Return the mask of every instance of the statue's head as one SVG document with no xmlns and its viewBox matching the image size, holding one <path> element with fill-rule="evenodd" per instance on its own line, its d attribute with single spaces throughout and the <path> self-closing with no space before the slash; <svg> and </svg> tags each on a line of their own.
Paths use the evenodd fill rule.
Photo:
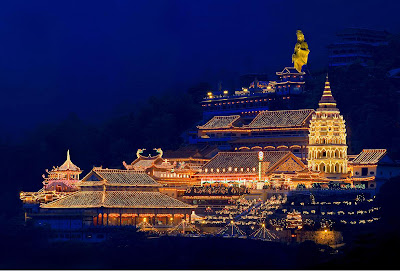
<svg viewBox="0 0 400 271">
<path fill-rule="evenodd" d="M 303 32 L 301 30 L 297 30 L 296 34 L 297 36 L 297 40 L 300 41 L 304 41 L 305 40 Z"/>
</svg>

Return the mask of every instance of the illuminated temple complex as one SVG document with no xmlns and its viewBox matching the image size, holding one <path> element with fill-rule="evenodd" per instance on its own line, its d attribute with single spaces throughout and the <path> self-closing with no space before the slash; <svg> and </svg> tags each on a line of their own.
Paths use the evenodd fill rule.
<svg viewBox="0 0 400 271">
<path fill-rule="evenodd" d="M 205 124 L 197 127 L 198 131 L 197 137 L 191 141 L 193 144 L 206 143 L 210 145 L 217 145 L 222 150 L 232 150 L 236 151 L 245 150 L 290 150 L 297 156 L 305 161 L 307 157 L 308 134 L 309 124 L 314 112 L 314 109 L 303 109 L 301 110 L 262 111 L 247 124 L 239 115 L 225 116 L 215 116 Z"/>
<path fill-rule="evenodd" d="M 253 207 L 264 208 L 263 219 L 282 206 L 290 196 L 297 194 L 309 198 L 310 205 L 317 205 L 309 193 L 336 193 L 335 197 L 355 190 L 372 191 L 379 189 L 381 181 L 400 175 L 400 165 L 390 158 L 385 149 L 364 149 L 359 155 L 348 155 L 345 121 L 332 94 L 328 77 L 317 109 L 294 109 L 295 102 L 304 97 L 305 83 L 301 67 L 306 64 L 309 51 L 303 35 L 298 30 L 298 45 L 307 46 L 306 55 L 296 56 L 295 67 L 288 67 L 277 73 L 278 81 L 258 81 L 256 77 L 250 86 L 232 93 L 220 87 L 219 92 L 209 92 L 202 102 L 203 118 L 196 129 L 187 133 L 185 143 L 179 149 L 165 152 L 160 148 L 153 149 L 157 154 L 145 153 L 145 149 L 139 149 L 129 164 L 123 160 L 120 170 L 95 167 L 81 180 L 82 169 L 72 163 L 68 150 L 66 161 L 60 166 L 46 172 L 42 188 L 37 192 L 20 192 L 25 212 L 25 221 L 54 230 L 78 230 L 116 226 L 134 226 L 142 229 L 143 225 L 160 229 L 177 229 L 196 219 L 205 222 L 208 218 L 198 216 L 215 211 L 227 215 L 222 221 L 228 220 L 233 228 L 235 218 L 252 216 L 259 223 L 260 218 L 252 214 L 247 216 Z M 295 212 L 292 202 L 292 210 L 286 209 L 280 214 L 293 230 L 307 221 L 308 215 L 313 216 L 305 209 L 300 213 Z M 298 209 L 302 210 L 305 202 L 300 202 Z M 235 212 L 230 212 L 235 206 L 239 206 Z M 270 224 L 279 227 L 276 221 Z"/>
</svg>

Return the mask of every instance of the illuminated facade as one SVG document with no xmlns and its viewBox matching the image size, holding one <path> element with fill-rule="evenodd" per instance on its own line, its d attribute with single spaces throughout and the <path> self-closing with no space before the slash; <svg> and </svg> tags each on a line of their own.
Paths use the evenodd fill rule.
<svg viewBox="0 0 400 271">
<path fill-rule="evenodd" d="M 207 95 L 201 103 L 203 110 L 203 120 L 208 120 L 215 116 L 238 115 L 245 119 L 249 118 L 253 118 L 260 112 L 266 110 L 273 110 L 286 108 L 291 109 L 296 102 L 296 97 L 304 91 L 304 73 L 296 71 L 295 67 L 286 67 L 281 72 L 277 72 L 278 81 L 259 81 L 256 79 L 247 87 L 231 93 L 227 90 L 216 92 L 208 92 Z"/>
<path fill-rule="evenodd" d="M 137 158 L 130 164 L 123 162 L 124 167 L 129 170 L 144 171 L 158 182 L 164 186 L 160 190 L 161 192 L 175 198 L 181 198 L 183 195 L 187 187 L 200 184 L 200 181 L 195 174 L 199 172 L 201 168 L 209 159 L 196 158 L 190 157 L 176 157 L 168 159 L 163 159 L 163 151 L 160 149 L 154 149 L 159 153 L 155 156 L 146 156 L 142 155 L 144 150 L 137 150 Z"/>
<path fill-rule="evenodd" d="M 321 171 L 325 176 L 335 178 L 340 178 L 348 173 L 347 164 L 348 160 L 347 156 L 346 133 L 345 121 L 336 106 L 336 102 L 332 95 L 329 82 L 327 77 L 324 91 L 322 97 L 319 102 L 319 107 L 311 119 L 309 131 L 308 159 L 308 166 L 310 170 L 317 171 Z"/>
<path fill-rule="evenodd" d="M 206 164 L 203 167 L 198 175 L 202 184 L 232 184 L 247 185 L 245 186 L 256 188 L 255 183 L 263 183 L 270 180 L 276 174 L 294 174 L 298 171 L 304 170 L 307 167 L 292 153 L 288 151 L 261 151 L 262 155 L 258 152 L 220 152 Z"/>
<path fill-rule="evenodd" d="M 159 192 L 159 189 L 162 185 L 143 172 L 139 172 L 131 170 L 105 169 L 96 166 L 91 172 L 86 175 L 78 185 L 80 189 L 78 191 L 60 199 L 40 206 L 39 212 L 28 214 L 33 220 L 35 225 L 46 226 L 56 230 L 65 229 L 71 229 L 78 230 L 86 227 L 101 226 L 135 226 L 141 223 L 148 223 L 155 226 L 159 225 L 161 226 L 176 225 L 180 223 L 182 219 L 186 219 L 190 222 L 190 215 L 195 206 L 189 205 Z"/>
<path fill-rule="evenodd" d="M 48 176 L 43 178 L 45 179 L 43 182 L 45 191 L 69 192 L 77 191 L 77 187 L 75 185 L 79 180 L 79 175 L 83 172 L 79 167 L 72 163 L 70 156 L 69 149 L 67 152 L 67 158 L 65 162 L 61 166 L 54 168 L 50 171 L 46 170 Z"/>
<path fill-rule="evenodd" d="M 197 184 L 196 178 L 194 176 L 209 159 L 191 158 L 192 157 L 164 159 L 163 156 L 163 151 L 160 149 L 155 149 L 159 154 L 155 156 L 143 156 L 141 152 L 145 150 L 138 150 L 136 159 L 130 164 L 123 162 L 124 167 L 129 170 L 143 171 L 145 172 L 159 182 L 169 187 L 189 186 Z"/>
<path fill-rule="evenodd" d="M 366 188 L 370 188 L 374 189 L 378 187 L 381 183 L 378 181 L 400 176 L 400 168 L 398 164 L 388 156 L 386 149 L 363 149 L 362 152 L 349 162 L 349 169 L 351 173 L 352 177 L 353 183 L 361 185 Z"/>
<path fill-rule="evenodd" d="M 197 127 L 198 131 L 197 137 L 190 142 L 193 144 L 206 143 L 212 145 L 217 145 L 221 150 L 244 151 L 274 150 L 285 151 L 290 151 L 300 158 L 305 161 L 307 157 L 307 151 L 309 127 L 309 123 L 315 110 L 311 109 L 303 109 L 299 110 L 261 111 L 248 125 L 239 115 L 223 116 L 215 116 L 205 124 Z"/>
</svg>

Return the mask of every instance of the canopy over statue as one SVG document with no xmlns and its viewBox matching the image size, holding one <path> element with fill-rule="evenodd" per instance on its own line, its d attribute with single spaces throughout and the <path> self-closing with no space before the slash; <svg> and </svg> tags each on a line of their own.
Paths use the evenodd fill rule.
<svg viewBox="0 0 400 271">
<path fill-rule="evenodd" d="M 301 72 L 302 68 L 302 66 L 307 64 L 308 56 L 308 55 L 310 51 L 308 48 L 308 44 L 305 40 L 304 35 L 301 30 L 297 30 L 296 34 L 297 36 L 297 42 L 294 49 L 294 53 L 292 56 L 292 63 L 294 63 L 294 65 L 295 69 L 299 72 Z"/>
</svg>

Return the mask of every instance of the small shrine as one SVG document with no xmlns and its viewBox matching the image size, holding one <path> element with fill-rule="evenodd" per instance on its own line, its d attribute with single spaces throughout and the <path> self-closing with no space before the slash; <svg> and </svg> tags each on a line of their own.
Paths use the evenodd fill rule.
<svg viewBox="0 0 400 271">
<path fill-rule="evenodd" d="M 82 172 L 82 170 L 72 162 L 70 158 L 70 153 L 68 149 L 67 154 L 67 158 L 65 162 L 61 166 L 57 167 L 53 167 L 50 171 L 46 170 L 47 176 L 43 175 L 44 180 L 43 183 L 44 187 L 44 191 L 68 192 L 73 192 L 79 190 L 75 185 L 79 180 L 79 176 Z"/>
</svg>

